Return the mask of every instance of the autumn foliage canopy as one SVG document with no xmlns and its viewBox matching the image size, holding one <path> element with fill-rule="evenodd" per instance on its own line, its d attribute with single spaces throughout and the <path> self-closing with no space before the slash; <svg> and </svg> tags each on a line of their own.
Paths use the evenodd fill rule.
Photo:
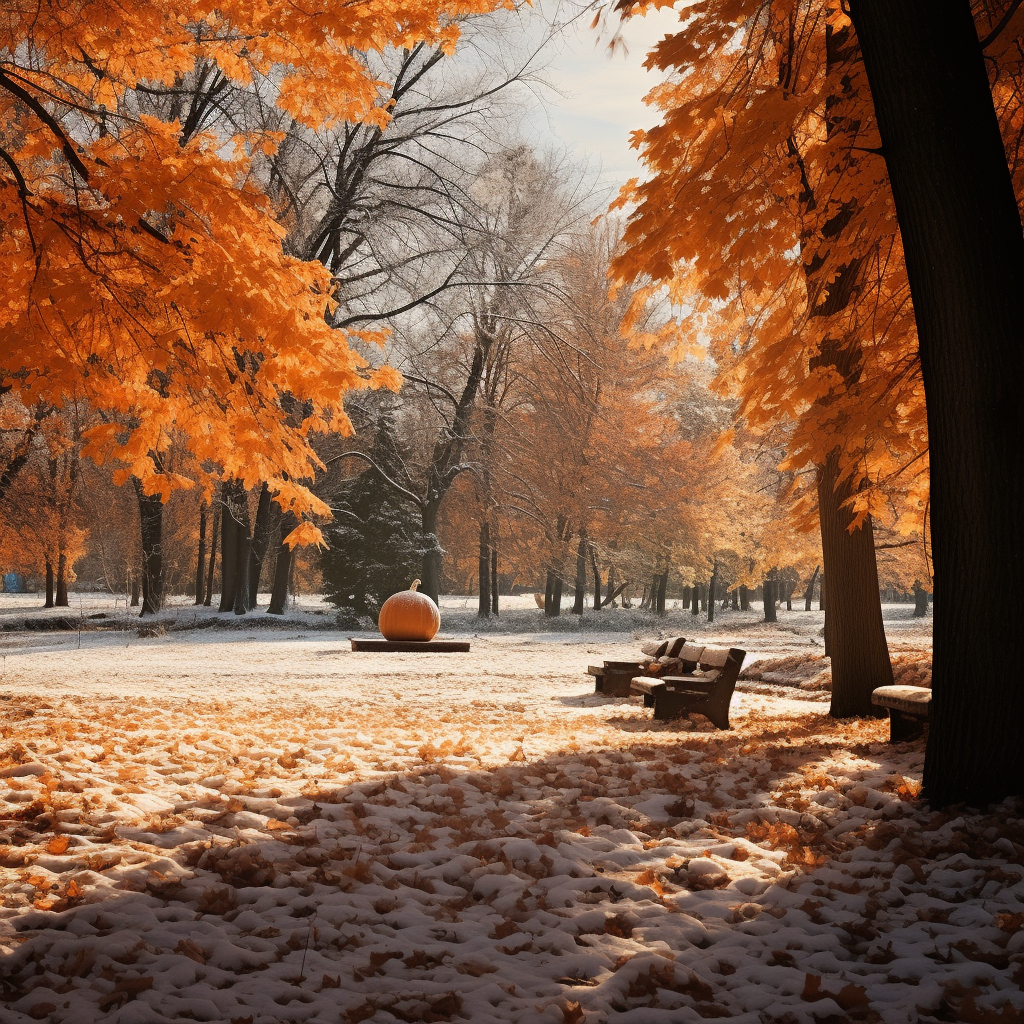
<svg viewBox="0 0 1024 1024">
<path fill-rule="evenodd" d="M 152 495 L 232 477 L 250 487 L 267 480 L 282 507 L 301 515 L 327 510 L 300 482 L 318 465 L 309 438 L 315 431 L 348 429 L 341 397 L 352 388 L 398 385 L 396 372 L 371 368 L 351 347 L 352 333 L 331 327 L 333 280 L 321 264 L 301 261 L 284 250 L 285 228 L 255 169 L 257 159 L 271 166 L 280 134 L 266 130 L 200 131 L 186 106 L 166 106 L 187 75 L 212 76 L 301 124 L 319 128 L 342 120 L 384 122 L 388 115 L 364 55 L 390 46 L 455 45 L 458 16 L 493 8 L 493 0 L 375 0 L 357 5 L 330 0 L 307 4 L 238 2 L 48 0 L 5 4 L 0 15 L 0 245 L 5 273 L 0 289 L 0 385 L 28 406 L 86 401 L 103 416 L 87 433 L 87 454 L 119 465 Z M 170 471 L 161 456 L 176 441 L 193 455 L 186 471 Z M 309 524 L 300 539 L 316 539 Z"/>
</svg>

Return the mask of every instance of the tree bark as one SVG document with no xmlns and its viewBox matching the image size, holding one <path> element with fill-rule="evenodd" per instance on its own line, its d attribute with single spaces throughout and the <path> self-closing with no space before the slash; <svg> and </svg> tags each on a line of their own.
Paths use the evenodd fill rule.
<svg viewBox="0 0 1024 1024">
<path fill-rule="evenodd" d="M 215 573 L 221 512 L 219 504 L 214 504 L 213 509 L 213 519 L 211 531 L 210 551 L 209 562 L 206 573 L 205 594 L 203 604 L 206 608 L 211 606 Z"/>
<path fill-rule="evenodd" d="M 50 608 L 54 607 L 54 569 L 51 561 L 48 556 L 45 560 L 45 599 L 44 608 Z"/>
<path fill-rule="evenodd" d="M 1024 725 L 1024 690 L 1006 667 L 1006 643 L 1019 633 L 1018 610 L 1009 602 L 990 603 L 988 595 L 1012 593 L 1024 569 L 1024 541 L 1019 523 L 1024 487 L 1019 469 L 1024 433 L 1018 405 L 1024 384 L 1024 348 L 1021 344 L 1021 285 L 1024 280 L 1024 236 L 970 4 L 963 0 L 943 6 L 941 18 L 925 0 L 888 4 L 851 0 L 850 8 L 862 48 L 899 221 L 916 317 L 928 419 L 934 578 L 943 598 L 935 607 L 931 719 L 924 774 L 924 795 L 935 806 L 965 801 L 977 806 L 1024 790 L 1024 759 L 1020 739 Z"/>
<path fill-rule="evenodd" d="M 750 611 L 750 592 L 747 586 L 741 584 L 739 588 L 739 595 L 740 611 Z"/>
<path fill-rule="evenodd" d="M 714 622 L 715 610 L 715 599 L 716 587 L 718 583 L 718 564 L 716 560 L 713 566 L 713 570 L 709 585 L 707 620 L 710 624 Z"/>
<path fill-rule="evenodd" d="M 205 597 L 204 591 L 205 573 L 208 504 L 204 500 L 200 509 L 199 534 L 196 575 L 195 576 L 195 597 L 194 604 L 199 607 L 203 604 Z"/>
<path fill-rule="evenodd" d="M 233 500 L 234 484 L 230 482 L 225 482 L 222 489 L 221 538 L 221 577 L 222 581 L 220 601 L 218 609 L 219 613 L 230 611 L 234 608 L 238 579 L 238 524 L 232 512 L 231 505 Z"/>
<path fill-rule="evenodd" d="M 738 589 L 734 588 L 731 592 L 731 610 L 735 611 L 739 611 L 739 598 Z"/>
<path fill-rule="evenodd" d="M 492 613 L 495 617 L 499 616 L 498 562 L 497 541 L 492 535 L 490 548 L 491 560 L 491 609 Z"/>
<path fill-rule="evenodd" d="M 855 514 L 846 502 L 854 496 L 848 477 L 839 481 L 839 454 L 833 451 L 818 470 L 818 500 L 825 574 L 830 586 L 826 614 L 826 638 L 832 673 L 832 697 L 830 713 L 833 717 L 866 716 L 878 715 L 879 711 L 871 703 L 871 693 L 876 687 L 893 684 L 892 670 L 882 617 L 871 517 L 858 529 L 850 531 Z"/>
<path fill-rule="evenodd" d="M 700 589 L 699 585 L 695 583 L 692 588 L 691 595 L 691 614 L 695 616 L 699 615 L 700 609 Z"/>
<path fill-rule="evenodd" d="M 666 612 L 667 584 L 668 580 L 668 569 L 665 569 L 657 578 L 656 605 L 656 611 L 658 615 L 664 616 Z"/>
<path fill-rule="evenodd" d="M 586 563 L 587 539 L 585 531 L 581 531 L 577 548 L 575 592 L 572 614 L 583 616 L 586 591 Z"/>
<path fill-rule="evenodd" d="M 281 518 L 277 558 L 275 565 L 275 574 L 268 614 L 284 615 L 288 598 L 292 559 L 292 549 L 283 541 L 298 525 L 297 517 L 291 512 L 286 512 Z"/>
<path fill-rule="evenodd" d="M 253 529 L 248 561 L 248 609 L 255 609 L 258 604 L 258 593 L 264 564 L 274 530 L 277 506 L 273 502 L 268 484 L 263 483 L 259 495 L 255 523 Z"/>
<path fill-rule="evenodd" d="M 762 591 L 763 595 L 763 612 L 764 622 L 773 623 L 777 622 L 777 617 L 775 605 L 775 587 L 774 570 L 770 570 L 763 583 Z"/>
<path fill-rule="evenodd" d="M 815 568 L 809 583 L 805 595 L 804 611 L 811 611 L 811 605 L 815 586 L 820 570 L 820 565 Z"/>
<path fill-rule="evenodd" d="M 136 607 L 139 605 L 140 597 L 140 584 L 137 576 L 133 576 L 131 580 L 130 587 L 131 594 L 130 597 L 130 607 Z"/>
<path fill-rule="evenodd" d="M 143 491 L 141 481 L 134 476 L 133 479 L 140 515 L 140 528 L 142 555 L 142 605 L 140 616 L 155 614 L 161 610 L 163 603 L 163 570 L 162 527 L 163 503 L 159 495 L 146 495 Z"/>
<path fill-rule="evenodd" d="M 237 615 L 244 615 L 250 608 L 249 600 L 250 594 L 250 558 L 252 538 L 247 494 L 240 483 L 235 494 L 236 499 L 231 506 L 231 515 L 235 519 L 236 539 L 236 583 L 232 611 Z"/>
<path fill-rule="evenodd" d="M 596 548 L 592 545 L 590 549 L 593 576 L 594 578 L 594 600 L 593 607 L 595 611 L 600 611 L 602 607 L 602 589 L 601 576 L 596 552 Z"/>
<path fill-rule="evenodd" d="M 919 581 L 915 581 L 914 588 L 914 596 L 915 600 L 914 613 L 914 617 L 923 617 L 927 614 L 928 598 L 928 592 L 921 586 Z"/>
<path fill-rule="evenodd" d="M 59 551 L 55 591 L 55 599 L 54 603 L 56 607 L 69 607 L 67 571 L 67 557 L 65 551 Z"/>
<path fill-rule="evenodd" d="M 478 566 L 479 589 L 478 610 L 478 618 L 489 618 L 491 605 L 490 582 L 490 548 L 489 525 L 486 520 L 482 520 L 479 525 L 479 543 Z"/>
</svg>

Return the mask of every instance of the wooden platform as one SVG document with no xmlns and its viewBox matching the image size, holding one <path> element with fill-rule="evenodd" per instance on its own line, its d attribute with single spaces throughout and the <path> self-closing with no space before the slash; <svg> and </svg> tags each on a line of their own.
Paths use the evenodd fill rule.
<svg viewBox="0 0 1024 1024">
<path fill-rule="evenodd" d="M 359 652 L 407 652 L 430 653 L 464 653 L 470 651 L 470 642 L 466 641 L 433 640 L 425 642 L 407 641 L 390 641 L 382 639 L 363 639 L 351 638 L 351 650 Z"/>
</svg>

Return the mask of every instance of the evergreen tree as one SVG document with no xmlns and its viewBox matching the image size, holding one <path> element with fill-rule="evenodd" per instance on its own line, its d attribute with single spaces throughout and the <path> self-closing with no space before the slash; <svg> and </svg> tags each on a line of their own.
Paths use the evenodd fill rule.
<svg viewBox="0 0 1024 1024">
<path fill-rule="evenodd" d="M 418 571 L 421 555 L 417 540 L 419 534 L 417 510 L 390 486 L 377 469 L 370 467 L 360 475 L 343 483 L 332 496 L 331 504 L 336 518 L 323 532 L 330 547 L 320 554 L 325 597 L 336 607 L 351 609 L 355 615 L 376 615 L 381 605 L 391 594 L 407 588 Z M 369 455 L 384 474 L 392 475 L 403 455 L 395 428 L 393 411 L 385 408 L 379 414 Z"/>
</svg>

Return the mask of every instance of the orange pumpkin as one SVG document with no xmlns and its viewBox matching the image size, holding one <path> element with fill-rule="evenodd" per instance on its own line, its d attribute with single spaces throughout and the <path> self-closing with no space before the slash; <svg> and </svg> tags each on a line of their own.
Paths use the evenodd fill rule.
<svg viewBox="0 0 1024 1024">
<path fill-rule="evenodd" d="M 421 581 L 417 579 L 411 585 L 410 589 L 394 594 L 385 601 L 380 612 L 378 622 L 379 628 L 385 639 L 392 641 L 429 641 L 434 637 L 440 627 L 440 616 L 438 607 L 430 597 L 417 591 Z"/>
</svg>

